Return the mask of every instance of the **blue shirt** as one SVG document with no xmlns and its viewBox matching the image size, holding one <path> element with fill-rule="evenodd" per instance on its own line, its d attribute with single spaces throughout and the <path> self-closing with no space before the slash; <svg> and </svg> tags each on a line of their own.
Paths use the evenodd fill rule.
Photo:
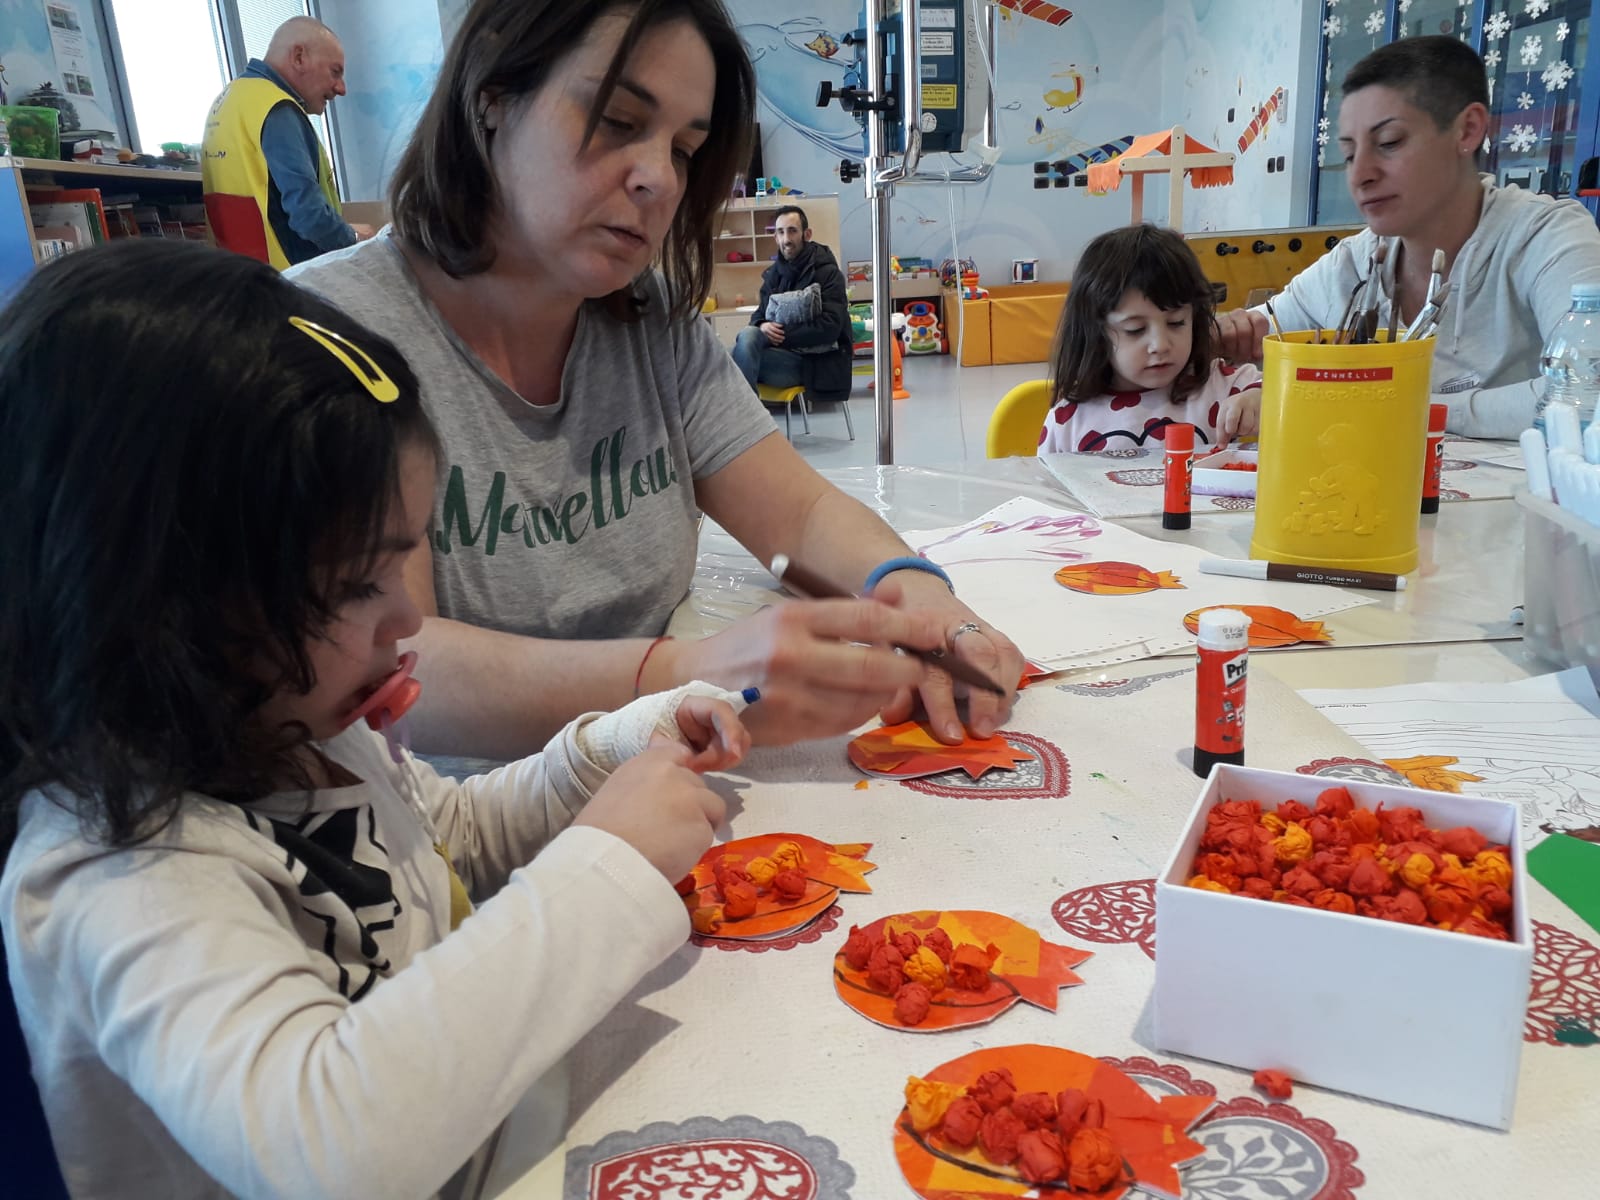
<svg viewBox="0 0 1600 1200">
<path fill-rule="evenodd" d="M 251 59 L 244 76 L 268 79 L 300 102 L 296 105 L 278 103 L 263 122 L 260 139 L 269 174 L 269 218 L 273 231 L 291 264 L 356 243 L 356 232 L 329 203 L 319 183 L 319 142 L 297 93 L 273 68 L 258 59 Z"/>
</svg>

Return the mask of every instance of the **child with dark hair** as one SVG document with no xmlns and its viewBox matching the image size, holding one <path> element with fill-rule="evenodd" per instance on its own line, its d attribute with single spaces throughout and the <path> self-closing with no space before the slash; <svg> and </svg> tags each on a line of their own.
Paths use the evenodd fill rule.
<svg viewBox="0 0 1600 1200">
<path fill-rule="evenodd" d="M 1447 431 L 1479 438 L 1516 438 L 1531 422 L 1540 392 L 1541 348 L 1570 305 L 1573 285 L 1600 283 L 1600 236 L 1593 217 L 1579 202 L 1555 197 L 1568 189 L 1547 180 L 1548 195 L 1509 185 L 1479 171 L 1479 157 L 1492 128 L 1485 63 L 1471 47 L 1448 35 L 1404 39 L 1379 48 L 1356 63 L 1342 80 L 1335 144 L 1351 198 L 1367 228 L 1337 244 L 1272 299 L 1274 312 L 1284 331 L 1335 328 L 1358 282 L 1369 277 L 1379 245 L 1386 246 L 1377 316 L 1382 325 L 1408 326 L 1425 307 L 1436 253 L 1443 255 L 1443 278 L 1453 286 L 1435 336 L 1431 388 L 1433 399 L 1448 406 Z M 1219 314 L 1221 352 L 1232 361 L 1260 358 L 1269 322 L 1264 308 Z"/>
<path fill-rule="evenodd" d="M 1202 442 L 1219 444 L 1257 432 L 1261 373 L 1253 366 L 1230 367 L 1213 356 L 1213 295 L 1198 260 L 1179 234 L 1146 224 L 1112 230 L 1089 242 L 1074 271 L 1054 346 L 1051 376 L 1053 404 L 1039 436 L 1040 453 L 1093 452 L 1144 445 L 1151 438 L 1161 441 L 1169 424 L 1191 423 Z"/>
<path fill-rule="evenodd" d="M 696 773 L 736 763 L 749 739 L 721 692 L 696 684 L 568 725 L 538 755 L 460 783 L 441 779 L 397 744 L 393 725 L 419 687 L 395 646 L 421 625 L 402 578 L 408 553 L 426 535 L 438 449 L 411 371 L 394 347 L 258 262 L 205 247 L 134 241 L 71 256 L 34 274 L 0 317 L 0 506 L 11 526 L 0 546 L 0 911 L 12 988 L 62 1172 L 72 1193 L 96 1197 L 474 1195 L 494 1132 L 516 1102 L 616 1002 L 685 939 L 689 922 L 672 885 L 707 847 L 724 807 Z"/>
</svg>

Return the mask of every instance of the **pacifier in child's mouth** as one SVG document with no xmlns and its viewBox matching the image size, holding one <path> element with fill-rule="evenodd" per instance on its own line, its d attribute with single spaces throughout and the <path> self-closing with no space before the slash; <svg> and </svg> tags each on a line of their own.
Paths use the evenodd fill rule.
<svg viewBox="0 0 1600 1200">
<path fill-rule="evenodd" d="M 421 683 L 412 676 L 417 660 L 416 651 L 408 651 L 401 655 L 396 670 L 385 679 L 344 719 L 342 728 L 347 728 L 364 716 L 370 728 L 383 734 L 388 743 L 391 757 L 400 762 L 400 751 L 405 739 L 397 724 L 420 696 Z"/>
</svg>

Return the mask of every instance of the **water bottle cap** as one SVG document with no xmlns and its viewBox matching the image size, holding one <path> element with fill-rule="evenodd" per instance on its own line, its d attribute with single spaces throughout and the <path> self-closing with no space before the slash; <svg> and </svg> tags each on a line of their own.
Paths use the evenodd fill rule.
<svg viewBox="0 0 1600 1200">
<path fill-rule="evenodd" d="M 1581 300 L 1588 301 L 1600 301 L 1600 282 L 1582 282 L 1571 285 L 1571 298 L 1575 301 Z"/>
</svg>

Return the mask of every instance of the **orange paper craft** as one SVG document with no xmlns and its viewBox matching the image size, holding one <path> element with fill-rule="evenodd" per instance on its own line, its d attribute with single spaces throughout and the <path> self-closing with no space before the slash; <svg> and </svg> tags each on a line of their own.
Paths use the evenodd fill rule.
<svg viewBox="0 0 1600 1200">
<path fill-rule="evenodd" d="M 905 779 L 963 769 L 975 780 L 993 768 L 1014 769 L 1019 762 L 1035 759 L 1032 753 L 1014 748 L 999 734 L 980 739 L 969 736 L 953 746 L 939 741 L 923 723 L 912 721 L 872 730 L 853 739 L 847 746 L 848 757 L 857 768 L 869 774 Z"/>
<path fill-rule="evenodd" d="M 1204 1156 L 1205 1147 L 1185 1134 L 1216 1102 L 1215 1097 L 1178 1094 L 1155 1100 L 1134 1080 L 1105 1062 L 1061 1047 L 1038 1045 L 1015 1045 L 976 1051 L 941 1065 L 924 1078 L 932 1082 L 972 1085 L 982 1073 L 1004 1067 L 1012 1071 L 1018 1092 L 1042 1091 L 1052 1095 L 1076 1087 L 1104 1105 L 1104 1129 L 1114 1140 L 1135 1183 L 1148 1192 L 1175 1198 L 1182 1195 L 1179 1167 Z M 937 1132 L 915 1133 L 905 1107 L 895 1120 L 894 1152 L 909 1186 L 926 1200 L 1004 1200 L 1031 1195 L 1069 1194 L 1064 1186 L 1037 1187 L 1020 1177 L 1015 1166 L 994 1166 L 976 1146 L 964 1151 L 942 1141 Z M 1102 1200 L 1119 1200 L 1132 1186 L 1123 1181 L 1091 1194 Z"/>
<path fill-rule="evenodd" d="M 1154 571 L 1136 564 L 1119 561 L 1103 561 L 1077 564 L 1061 568 L 1053 575 L 1059 584 L 1076 592 L 1093 595 L 1134 595 L 1162 589 L 1182 589 L 1186 586 L 1170 571 Z"/>
<path fill-rule="evenodd" d="M 834 959 L 834 984 L 841 999 L 854 1010 L 880 1025 L 917 1032 L 933 1032 L 987 1023 L 1022 999 L 1051 1013 L 1056 1010 L 1059 989 L 1084 982 L 1072 969 L 1092 956 L 1092 952 L 1047 942 L 1036 931 L 1008 917 L 993 912 L 964 910 L 938 911 L 925 910 L 882 918 L 861 930 L 874 943 L 908 930 L 922 938 L 936 928 L 944 930 L 954 945 L 998 946 L 1000 953 L 990 969 L 987 988 L 977 992 L 949 986 L 933 995 L 926 1020 L 910 1026 L 895 1018 L 895 997 L 873 988 L 864 973 L 849 966 L 841 949 Z"/>
<path fill-rule="evenodd" d="M 679 888 L 692 919 L 696 910 L 721 906 L 714 872 L 718 862 L 737 867 L 756 858 L 769 857 L 786 841 L 798 844 L 805 858 L 800 868 L 806 877 L 806 890 L 798 900 L 787 900 L 769 888 L 760 893 L 754 915 L 741 918 L 722 917 L 709 936 L 737 940 L 767 939 L 802 927 L 831 907 L 841 891 L 867 893 L 872 889 L 863 876 L 876 865 L 864 860 L 871 844 L 829 844 L 801 834 L 772 833 L 734 840 L 708 849 Z"/>
<path fill-rule="evenodd" d="M 1213 609 L 1224 608 L 1245 613 L 1251 620 L 1248 637 L 1250 648 L 1274 648 L 1292 645 L 1302 641 L 1317 642 L 1331 642 L 1333 638 L 1321 621 L 1302 619 L 1292 613 L 1276 607 L 1248 605 L 1214 605 L 1191 612 L 1184 617 L 1183 625 L 1191 633 L 1197 633 L 1200 614 Z"/>
</svg>

